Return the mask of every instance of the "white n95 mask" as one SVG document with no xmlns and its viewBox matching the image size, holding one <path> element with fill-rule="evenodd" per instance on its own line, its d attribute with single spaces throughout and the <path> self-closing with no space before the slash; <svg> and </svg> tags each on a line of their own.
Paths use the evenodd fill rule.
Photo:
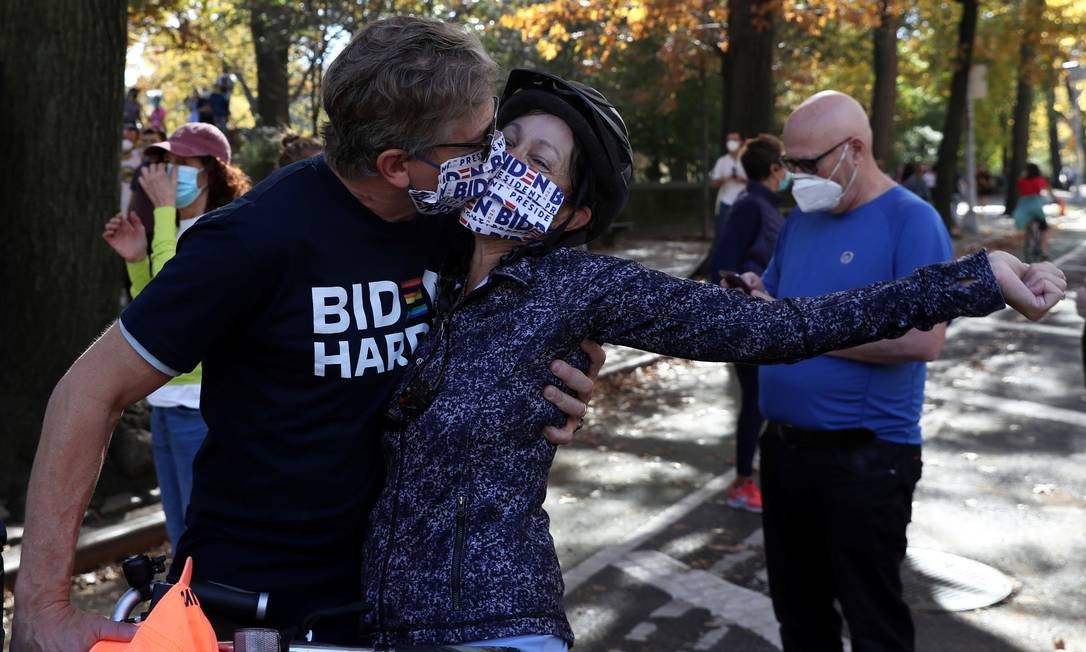
<svg viewBox="0 0 1086 652">
<path fill-rule="evenodd" d="M 858 172 L 858 167 L 855 167 L 846 188 L 831 179 L 808 173 L 796 173 L 792 180 L 792 194 L 800 210 L 805 212 L 831 211 L 836 209 L 842 197 L 853 182 Z M 830 178 L 835 174 L 847 156 L 849 144 L 846 144 L 842 151 L 842 155 L 830 174 Z"/>
</svg>

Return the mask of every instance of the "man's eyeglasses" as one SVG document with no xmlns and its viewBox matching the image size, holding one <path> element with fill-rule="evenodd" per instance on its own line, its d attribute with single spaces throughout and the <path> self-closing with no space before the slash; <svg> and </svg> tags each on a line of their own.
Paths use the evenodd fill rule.
<svg viewBox="0 0 1086 652">
<path fill-rule="evenodd" d="M 810 174 L 817 174 L 817 166 L 820 161 L 834 151 L 839 147 L 852 140 L 850 136 L 816 157 L 812 158 L 797 159 L 786 156 L 781 159 L 785 167 L 794 173 L 798 172 Z"/>
<path fill-rule="evenodd" d="M 494 95 L 493 101 L 494 108 L 493 119 L 491 128 L 481 141 L 472 142 L 441 143 L 430 146 L 430 149 L 445 148 L 459 148 L 476 150 L 480 150 L 485 153 L 489 151 L 497 132 L 498 108 L 498 97 Z"/>
</svg>

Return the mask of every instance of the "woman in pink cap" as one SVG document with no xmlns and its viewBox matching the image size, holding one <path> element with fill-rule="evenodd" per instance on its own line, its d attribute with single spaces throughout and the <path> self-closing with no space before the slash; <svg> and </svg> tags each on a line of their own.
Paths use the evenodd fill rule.
<svg viewBox="0 0 1086 652">
<path fill-rule="evenodd" d="M 248 191 L 251 183 L 245 173 L 231 164 L 231 148 L 224 135 L 215 126 L 205 123 L 189 123 L 180 127 L 165 141 L 149 146 L 149 150 L 164 150 L 169 164 L 153 164 L 143 170 L 138 182 L 154 204 L 154 229 L 149 252 L 146 230 L 137 214 L 131 211 L 127 219 L 120 212 L 107 222 L 103 235 L 108 244 L 125 260 L 133 297 L 137 296 L 175 253 L 177 238 L 203 214 L 227 204 Z M 152 407 L 151 427 L 153 452 L 170 542 L 175 546 L 182 531 L 192 483 L 192 462 L 208 431 L 199 410 L 202 369 L 198 365 L 192 372 L 180 375 L 146 398 Z"/>
</svg>

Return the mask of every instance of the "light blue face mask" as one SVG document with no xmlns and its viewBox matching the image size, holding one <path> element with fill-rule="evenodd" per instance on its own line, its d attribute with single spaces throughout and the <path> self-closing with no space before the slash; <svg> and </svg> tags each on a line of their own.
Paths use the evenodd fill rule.
<svg viewBox="0 0 1086 652">
<path fill-rule="evenodd" d="M 176 165 L 177 174 L 176 208 L 180 209 L 189 206 L 197 199 L 204 188 L 198 185 L 198 174 L 203 170 L 191 166 L 183 165 Z M 168 174 L 175 166 L 170 165 L 166 168 Z"/>
<path fill-rule="evenodd" d="M 791 185 L 793 179 L 793 175 L 791 171 L 786 171 L 785 175 L 782 179 L 780 183 L 778 188 L 778 192 L 786 192 Z"/>
</svg>

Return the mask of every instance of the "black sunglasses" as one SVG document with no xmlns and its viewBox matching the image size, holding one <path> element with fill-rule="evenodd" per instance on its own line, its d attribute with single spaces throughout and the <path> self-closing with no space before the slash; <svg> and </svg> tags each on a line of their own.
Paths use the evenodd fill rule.
<svg viewBox="0 0 1086 652">
<path fill-rule="evenodd" d="M 787 169 L 794 173 L 798 172 L 810 174 L 817 174 L 817 166 L 820 161 L 834 151 L 839 147 L 854 139 L 850 136 L 816 157 L 800 159 L 785 156 L 781 159 Z"/>
<path fill-rule="evenodd" d="M 481 150 L 485 153 L 489 151 L 497 132 L 498 110 L 498 97 L 493 95 L 494 114 L 491 128 L 481 141 L 473 142 L 442 143 L 433 145 L 427 149 L 446 148 L 457 148 Z"/>
</svg>

